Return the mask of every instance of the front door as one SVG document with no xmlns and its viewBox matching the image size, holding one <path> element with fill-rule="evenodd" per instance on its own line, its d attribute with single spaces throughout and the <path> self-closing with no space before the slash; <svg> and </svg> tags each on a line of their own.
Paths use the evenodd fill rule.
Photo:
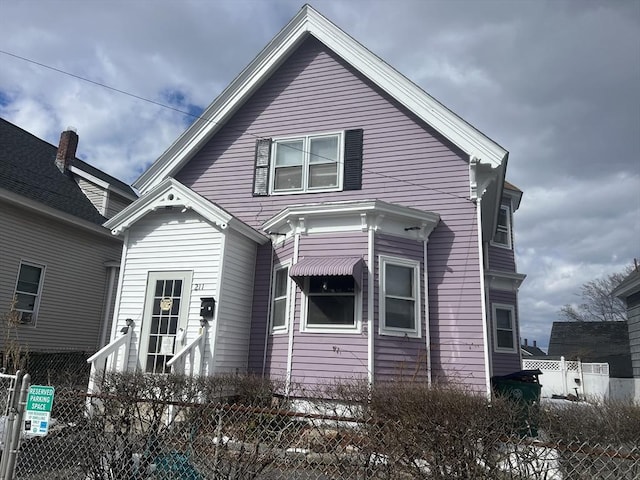
<svg viewBox="0 0 640 480">
<path fill-rule="evenodd" d="M 192 271 L 179 271 L 177 272 L 150 272 L 148 276 L 140 350 L 140 363 L 144 371 L 148 373 L 170 373 L 170 368 L 165 365 L 179 349 L 178 340 L 179 329 L 186 330 L 190 298 Z"/>
</svg>

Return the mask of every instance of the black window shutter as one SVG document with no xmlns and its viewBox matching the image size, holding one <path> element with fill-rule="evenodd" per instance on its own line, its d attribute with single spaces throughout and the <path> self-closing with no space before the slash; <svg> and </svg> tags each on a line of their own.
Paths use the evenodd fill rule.
<svg viewBox="0 0 640 480">
<path fill-rule="evenodd" d="M 363 144 L 363 129 L 345 130 L 344 159 L 344 183 L 343 190 L 360 190 L 362 186 Z"/>
<path fill-rule="evenodd" d="M 270 161 L 271 141 L 270 137 L 265 139 L 258 139 L 256 142 L 254 179 L 253 192 L 253 196 L 267 196 L 269 192 L 269 169 Z"/>
</svg>

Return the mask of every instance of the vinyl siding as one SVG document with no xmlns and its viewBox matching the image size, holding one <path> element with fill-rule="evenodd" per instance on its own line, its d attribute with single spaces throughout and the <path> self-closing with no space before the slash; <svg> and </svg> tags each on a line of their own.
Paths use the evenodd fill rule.
<svg viewBox="0 0 640 480">
<path fill-rule="evenodd" d="M 104 207 L 106 202 L 104 197 L 108 194 L 104 189 L 82 178 L 77 177 L 77 182 L 82 191 L 85 195 L 91 202 L 100 214 L 106 216 Z"/>
<path fill-rule="evenodd" d="M 374 332 L 374 370 L 376 382 L 402 378 L 406 380 L 418 380 L 427 378 L 426 336 L 424 284 L 424 251 L 423 242 L 386 235 L 376 234 L 374 250 L 375 263 L 374 267 L 375 285 L 374 309 L 375 313 Z M 381 320 L 379 315 L 380 303 L 380 268 L 379 259 L 381 255 L 391 257 L 412 260 L 420 262 L 419 285 L 420 316 L 419 321 L 421 325 L 421 338 L 413 338 L 378 334 Z"/>
<path fill-rule="evenodd" d="M 228 231 L 225 243 L 223 267 L 220 295 L 218 300 L 219 309 L 217 317 L 218 326 L 214 351 L 214 372 L 247 372 L 249 340 L 250 336 L 254 271 L 256 256 L 256 244 L 242 235 L 234 231 Z"/>
<path fill-rule="evenodd" d="M 90 233 L 82 229 L 13 205 L 2 203 L 0 209 L 0 315 L 8 311 L 14 294 L 20 261 L 23 260 L 46 266 L 40 304 L 35 326 L 23 325 L 17 327 L 17 338 L 24 351 L 52 352 L 66 350 L 93 352 L 97 350 L 107 302 L 106 295 L 108 276 L 105 262 L 119 260 L 123 244 L 120 240 Z M 7 338 L 3 331 L 0 342 Z"/>
<path fill-rule="evenodd" d="M 103 215 L 107 218 L 111 218 L 118 213 L 128 206 L 132 202 L 128 199 L 121 196 L 113 192 L 109 192 L 107 202 L 106 213 Z"/>
<path fill-rule="evenodd" d="M 490 340 L 491 347 L 490 351 L 492 355 L 492 375 L 504 375 L 521 370 L 521 360 L 519 348 L 519 338 L 520 338 L 518 326 L 519 324 L 518 320 L 517 295 L 512 292 L 492 290 L 489 293 L 489 302 L 488 313 L 490 316 Z M 516 343 L 518 346 L 516 353 L 502 353 L 494 351 L 494 330 L 493 305 L 495 303 L 514 306 L 516 330 Z"/>
<path fill-rule="evenodd" d="M 287 369 L 288 343 L 288 333 L 282 333 L 272 334 L 268 333 L 269 325 L 269 309 L 271 286 L 271 273 L 274 266 L 292 260 L 294 248 L 294 240 L 290 239 L 283 243 L 279 243 L 272 249 L 270 244 L 258 246 L 258 251 L 254 284 L 252 322 L 250 348 L 250 370 L 256 373 L 262 373 L 264 364 L 264 372 L 272 378 L 285 380 Z M 265 350 L 265 334 L 267 352 L 265 364 Z"/>
<path fill-rule="evenodd" d="M 360 320 L 362 327 L 360 332 L 341 333 L 301 332 L 301 323 L 303 294 L 300 287 L 296 286 L 295 316 L 291 380 L 297 386 L 301 386 L 308 390 L 316 388 L 341 378 L 366 378 L 368 357 L 366 321 L 367 317 L 367 281 L 365 268 L 362 281 L 362 294 L 360 298 L 361 315 Z M 353 233 L 301 235 L 299 246 L 299 260 L 308 257 L 333 256 L 362 256 L 365 260 L 367 255 L 368 237 L 366 232 Z"/>
<path fill-rule="evenodd" d="M 142 218 L 130 228 L 126 245 L 124 269 L 121 273 L 120 295 L 115 314 L 116 332 L 125 326 L 127 317 L 134 320 L 133 338 L 128 367 L 132 369 L 138 366 L 139 349 L 143 325 L 145 297 L 149 272 L 180 271 L 193 271 L 192 285 L 203 284 L 204 288 L 196 292 L 186 292 L 188 305 L 188 322 L 186 331 L 185 344 L 197 336 L 200 326 L 200 297 L 218 297 L 219 268 L 222 239 L 223 234 L 191 210 L 179 215 L 174 210 L 153 212 Z M 214 324 L 208 327 L 208 345 L 213 345 Z M 210 347 L 204 360 L 207 364 L 211 364 Z"/>
<path fill-rule="evenodd" d="M 627 313 L 629 333 L 630 348 L 633 372 L 633 377 L 640 380 L 640 291 L 626 298 L 627 306 Z"/>
<path fill-rule="evenodd" d="M 304 42 L 256 92 L 176 176 L 178 180 L 256 228 L 288 205 L 332 201 L 376 199 L 439 213 L 442 219 L 429 240 L 429 265 L 434 364 L 446 376 L 464 376 L 467 383 L 484 387 L 484 364 L 482 352 L 482 321 L 475 207 L 469 200 L 468 162 L 466 156 L 437 133 L 347 65 L 315 39 L 311 38 Z M 252 197 L 255 144 L 256 138 L 327 132 L 351 128 L 364 128 L 364 165 L 362 190 L 357 191 Z M 268 296 L 265 282 L 257 277 L 255 297 Z"/>
</svg>

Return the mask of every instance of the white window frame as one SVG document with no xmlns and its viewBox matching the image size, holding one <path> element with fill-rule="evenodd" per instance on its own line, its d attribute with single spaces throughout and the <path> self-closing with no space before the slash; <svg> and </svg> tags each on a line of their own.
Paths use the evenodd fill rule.
<svg viewBox="0 0 640 480">
<path fill-rule="evenodd" d="M 271 144 L 269 182 L 269 195 L 284 195 L 308 193 L 341 191 L 343 189 L 344 165 L 344 131 L 335 131 L 329 132 L 273 138 Z M 314 138 L 329 137 L 332 136 L 338 136 L 338 158 L 336 164 L 337 172 L 337 182 L 336 186 L 320 188 L 308 188 L 310 164 L 310 141 Z M 276 151 L 279 142 L 295 141 L 296 140 L 303 140 L 303 158 L 301 188 L 299 189 L 275 190 L 276 171 Z"/>
<path fill-rule="evenodd" d="M 379 260 L 379 335 L 399 336 L 415 338 L 421 338 L 422 317 L 421 316 L 421 286 L 420 261 L 410 259 L 380 255 Z M 413 269 L 413 291 L 414 311 L 415 324 L 413 329 L 409 329 L 386 326 L 386 266 L 391 265 L 409 268 Z"/>
<path fill-rule="evenodd" d="M 500 353 L 517 353 L 518 349 L 518 342 L 515 308 L 513 305 L 497 303 L 492 303 L 492 310 L 493 335 L 494 341 L 494 351 Z M 511 321 L 511 325 L 513 348 L 504 347 L 500 347 L 498 343 L 498 330 L 507 330 L 505 329 L 499 329 L 497 323 L 497 310 L 504 310 L 509 311 Z"/>
<path fill-rule="evenodd" d="M 361 333 L 362 323 L 362 288 L 352 276 L 354 283 L 354 323 L 351 325 L 319 324 L 309 325 L 307 321 L 308 317 L 308 294 L 310 277 L 305 277 L 302 292 L 300 327 L 300 332 L 311 333 Z M 338 296 L 341 294 L 330 294 L 333 296 Z M 343 294 L 343 296 L 349 296 L 349 294 Z"/>
<path fill-rule="evenodd" d="M 270 300 L 270 330 L 271 334 L 280 334 L 288 332 L 290 317 L 291 295 L 291 280 L 289 273 L 291 266 L 291 261 L 288 261 L 274 266 L 272 274 L 272 280 Z M 285 321 L 283 326 L 274 326 L 274 307 L 275 301 L 284 298 L 282 297 L 275 298 L 276 278 L 276 273 L 281 270 L 286 270 L 286 293 L 284 297 L 285 301 Z"/>
<path fill-rule="evenodd" d="M 506 210 L 506 227 L 498 224 L 496 227 L 496 233 L 493 237 L 491 244 L 498 247 L 508 249 L 512 249 L 512 209 L 510 205 L 502 204 L 500 206 L 500 210 Z M 507 243 L 503 243 L 496 240 L 496 235 L 499 232 L 505 233 L 507 238 Z"/>
<path fill-rule="evenodd" d="M 17 295 L 20 293 L 27 295 L 34 295 L 32 292 L 24 292 L 18 291 L 18 285 L 23 264 L 25 265 L 41 269 L 38 287 L 38 290 L 35 296 L 33 311 L 15 308 L 15 311 L 19 313 L 19 325 L 34 326 L 36 325 L 40 305 L 46 269 L 46 265 L 28 261 L 21 259 L 15 282 L 14 291 L 14 298 L 17 299 Z M 27 322 L 22 320 L 22 312 L 32 314 L 31 321 Z"/>
</svg>

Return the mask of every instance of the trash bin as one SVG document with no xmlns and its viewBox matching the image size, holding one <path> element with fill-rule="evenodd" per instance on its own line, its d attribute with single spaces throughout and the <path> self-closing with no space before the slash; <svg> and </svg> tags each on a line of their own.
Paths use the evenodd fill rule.
<svg viewBox="0 0 640 480">
<path fill-rule="evenodd" d="M 523 370 L 504 376 L 495 376 L 491 378 L 492 387 L 495 395 L 507 397 L 521 407 L 519 418 L 519 432 L 525 436 L 537 436 L 538 432 L 537 415 L 537 407 L 539 403 L 541 391 L 541 386 L 539 382 L 539 376 L 543 373 L 539 370 Z"/>
</svg>

